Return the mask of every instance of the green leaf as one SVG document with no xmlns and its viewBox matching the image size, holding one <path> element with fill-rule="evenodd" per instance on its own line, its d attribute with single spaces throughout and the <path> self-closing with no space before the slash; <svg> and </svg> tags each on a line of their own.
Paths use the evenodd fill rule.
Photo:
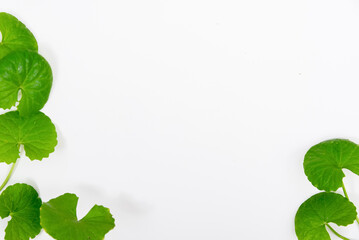
<svg viewBox="0 0 359 240">
<path fill-rule="evenodd" d="M 26 184 L 16 184 L 6 188 L 0 196 L 0 217 L 5 218 L 11 215 L 11 220 L 9 221 L 7 226 L 5 230 L 5 240 L 28 240 L 30 237 L 33 238 L 40 233 L 41 228 L 40 221 L 40 209 L 42 202 L 38 195 L 37 191 L 33 187 Z"/>
<path fill-rule="evenodd" d="M 0 30 L 2 37 L 0 44 L 0 59 L 2 58 L 11 52 L 15 50 L 27 50 L 38 51 L 38 46 L 36 40 L 32 33 L 28 30 L 24 24 L 22 23 L 15 17 L 10 14 L 4 12 L 0 12 Z"/>
<path fill-rule="evenodd" d="M 0 162 L 5 162 L 8 164 L 15 162 L 19 157 L 19 148 L 21 144 L 23 145 L 27 156 L 32 160 L 40 160 L 48 156 L 54 149 L 57 144 L 57 135 L 55 127 L 51 121 L 50 118 L 41 112 L 38 112 L 28 117 L 21 117 L 17 111 L 13 111 L 2 115 L 0 115 Z"/>
<path fill-rule="evenodd" d="M 0 108 L 8 109 L 15 105 L 18 100 L 18 93 L 21 92 L 21 98 L 19 102 L 18 109 L 21 116 L 29 115 L 42 109 L 49 97 L 53 79 L 51 68 L 45 59 L 36 52 L 22 51 L 15 51 L 0 60 Z"/>
<path fill-rule="evenodd" d="M 55 239 L 60 240 L 102 240 L 107 232 L 108 232 L 115 227 L 114 220 L 108 208 L 102 206 L 96 205 L 91 209 L 85 217 L 80 220 L 77 219 L 76 210 L 78 201 L 78 197 L 74 194 L 66 193 L 42 205 L 40 213 L 41 224 L 45 231 Z"/>
<path fill-rule="evenodd" d="M 306 153 L 304 161 L 304 171 L 311 183 L 320 190 L 331 191 L 336 191 L 343 184 L 342 180 L 345 175 L 342 169 L 347 169 L 358 175 L 359 173 L 359 146 L 351 141 L 342 139 L 335 139 L 331 140 L 325 141 L 314 146 Z"/>
<path fill-rule="evenodd" d="M 355 206 L 349 200 L 338 194 L 334 193 L 322 192 L 311 197 L 300 206 L 295 217 L 295 230 L 299 240 L 331 240 L 326 229 L 326 224 L 333 222 L 339 226 L 346 226 L 353 223 L 356 218 L 357 214 Z"/>
</svg>

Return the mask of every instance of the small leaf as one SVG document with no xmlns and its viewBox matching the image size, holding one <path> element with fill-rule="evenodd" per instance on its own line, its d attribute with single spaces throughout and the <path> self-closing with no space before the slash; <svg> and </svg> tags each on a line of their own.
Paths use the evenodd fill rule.
<svg viewBox="0 0 359 240">
<path fill-rule="evenodd" d="M 24 24 L 22 23 L 15 17 L 10 14 L 1 11 L 0 16 L 0 30 L 2 37 L 0 44 L 0 59 L 2 58 L 11 52 L 15 50 L 25 50 L 38 51 L 38 46 L 36 40 L 32 33 L 28 30 Z"/>
<path fill-rule="evenodd" d="M 335 191 L 342 186 L 342 180 L 345 175 L 342 169 L 347 169 L 358 175 L 359 173 L 359 146 L 351 141 L 342 139 L 335 139 L 331 140 L 325 141 L 314 146 L 306 153 L 304 161 L 304 171 L 311 183 L 320 190 L 331 191 Z"/>
<path fill-rule="evenodd" d="M 53 79 L 51 68 L 45 59 L 36 52 L 22 51 L 15 51 L 0 60 L 0 107 L 4 109 L 8 109 L 15 105 L 18 100 L 18 95 L 20 90 L 22 96 L 19 102 L 18 109 L 21 116 L 29 115 L 42 109 L 49 97 Z"/>
<path fill-rule="evenodd" d="M 55 127 L 51 121 L 50 118 L 41 112 L 39 112 L 28 117 L 21 117 L 17 111 L 13 111 L 0 115 L 0 162 L 5 162 L 8 164 L 15 162 L 19 157 L 19 149 L 20 145 L 23 145 L 27 156 L 32 160 L 40 160 L 48 156 L 54 149 L 57 143 L 57 135 Z"/>
<path fill-rule="evenodd" d="M 27 240 L 34 237 L 39 234 L 41 229 L 40 220 L 40 209 L 42 202 L 38 195 L 37 191 L 33 187 L 26 184 L 16 184 L 6 188 L 0 196 L 0 217 L 5 218 L 11 215 L 11 220 L 9 221 L 7 226 L 5 230 L 5 240 Z"/>
<path fill-rule="evenodd" d="M 336 224 L 339 226 L 346 226 L 353 223 L 356 218 L 357 214 L 355 206 L 347 199 L 340 195 L 335 193 L 322 192 L 311 197 L 300 206 L 295 217 L 295 230 L 299 240 L 331 240 L 326 229 L 326 224 L 331 222 Z"/>
<path fill-rule="evenodd" d="M 76 210 L 78 201 L 78 197 L 74 194 L 67 193 L 63 195 L 51 200 L 47 203 L 43 203 L 40 213 L 41 224 L 45 231 L 55 239 L 60 240 L 102 240 L 107 232 L 108 232 L 115 227 L 114 220 L 108 208 L 102 206 L 96 205 L 91 209 L 85 217 L 80 220 L 77 219 Z"/>
</svg>

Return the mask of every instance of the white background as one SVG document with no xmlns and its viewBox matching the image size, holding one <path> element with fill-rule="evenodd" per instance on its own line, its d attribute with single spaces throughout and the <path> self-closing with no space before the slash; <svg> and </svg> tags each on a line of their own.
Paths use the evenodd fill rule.
<svg viewBox="0 0 359 240">
<path fill-rule="evenodd" d="M 21 160 L 10 183 L 25 182 L 36 186 L 44 202 L 66 192 L 74 192 L 80 197 L 77 216 L 82 217 L 95 204 L 101 204 L 110 208 L 116 220 L 116 228 L 106 235 L 107 240 L 183 240 L 296 239 L 294 228 L 294 216 L 300 204 L 317 191 L 306 178 L 303 172 L 302 163 L 305 152 L 313 145 L 329 138 L 347 138 L 359 143 L 359 3 L 355 0 L 81 0 L 0 0 L 0 11 L 10 12 L 24 22 L 37 38 L 40 52 L 51 64 L 54 74 L 54 83 L 50 99 L 43 110 L 55 123 L 59 136 L 59 144 L 50 158 L 33 162 L 25 158 Z M 349 173 L 346 179 L 347 189 L 353 201 L 359 204 L 359 180 Z M 357 225 L 348 230 L 339 229 L 345 236 L 359 238 Z M 46 233 L 42 232 L 37 239 L 51 239 Z M 8 167 L 0 164 L 4 176 Z M 0 226 L 4 230 L 6 222 Z"/>
</svg>

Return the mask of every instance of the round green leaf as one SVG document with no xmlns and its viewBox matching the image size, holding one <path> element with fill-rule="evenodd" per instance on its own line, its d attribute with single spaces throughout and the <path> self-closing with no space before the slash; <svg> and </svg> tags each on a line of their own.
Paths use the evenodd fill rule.
<svg viewBox="0 0 359 240">
<path fill-rule="evenodd" d="M 115 227 L 114 220 L 108 208 L 102 206 L 96 205 L 91 209 L 85 217 L 80 220 L 77 219 L 76 210 L 78 201 L 78 197 L 74 194 L 66 193 L 42 205 L 40 213 L 41 225 L 47 233 L 57 240 L 103 240 L 106 233 Z"/>
<path fill-rule="evenodd" d="M 42 202 L 38 195 L 37 191 L 33 187 L 26 184 L 16 184 L 6 188 L 0 196 L 0 217 L 5 218 L 11 215 L 11 220 L 9 221 L 7 226 L 5 230 L 5 240 L 28 240 L 31 238 L 33 238 L 40 233 L 41 228 L 40 221 L 40 209 Z"/>
<path fill-rule="evenodd" d="M 335 193 L 322 192 L 311 197 L 300 206 L 295 217 L 295 229 L 298 240 L 331 240 L 326 229 L 326 224 L 330 223 L 334 223 L 340 226 L 346 226 L 353 223 L 356 218 L 357 214 L 355 206 L 347 199 L 340 195 Z"/>
<path fill-rule="evenodd" d="M 359 173 L 359 146 L 351 141 L 342 139 L 334 139 L 319 143 L 311 148 L 309 150 L 306 154 L 304 160 L 304 171 L 311 183 L 320 190 L 331 191 L 335 191 L 343 185 L 342 180 L 345 175 L 342 169 L 347 169 L 358 175 Z"/>
<path fill-rule="evenodd" d="M 27 50 L 38 51 L 38 46 L 36 40 L 32 33 L 28 30 L 24 24 L 22 23 L 15 17 L 10 14 L 1 11 L 0 16 L 0 30 L 2 37 L 0 44 L 0 59 L 2 58 L 11 52 L 15 50 Z"/>
<path fill-rule="evenodd" d="M 18 100 L 19 90 L 21 93 L 21 98 L 19 102 L 18 109 L 21 116 L 29 115 L 42 109 L 49 97 L 53 79 L 51 68 L 45 59 L 36 52 L 22 51 L 15 51 L 0 60 L 0 108 L 8 109 L 15 105 Z"/>
<path fill-rule="evenodd" d="M 28 117 L 21 117 L 17 111 L 13 111 L 0 115 L 0 162 L 5 162 L 8 164 L 15 162 L 19 157 L 19 149 L 20 145 L 23 145 L 27 156 L 32 160 L 40 160 L 48 156 L 54 149 L 57 144 L 57 135 L 55 127 L 51 121 L 50 118 L 41 112 L 38 112 Z"/>
</svg>

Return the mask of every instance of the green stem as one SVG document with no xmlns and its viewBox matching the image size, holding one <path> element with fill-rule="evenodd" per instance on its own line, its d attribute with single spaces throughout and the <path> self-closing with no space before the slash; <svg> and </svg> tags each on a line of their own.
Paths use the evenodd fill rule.
<svg viewBox="0 0 359 240">
<path fill-rule="evenodd" d="M 6 178 L 3 183 L 2 183 L 0 187 L 0 191 L 4 188 L 10 179 L 15 168 L 16 163 L 15 161 L 12 165 L 12 166 Z"/>
<path fill-rule="evenodd" d="M 341 235 L 332 228 L 329 224 L 325 224 L 336 236 L 344 240 L 351 240 Z"/>
<path fill-rule="evenodd" d="M 342 183 L 342 188 L 345 196 L 349 201 L 349 199 L 346 189 L 344 185 L 344 183 Z"/>
<path fill-rule="evenodd" d="M 342 184 L 342 188 L 345 196 L 349 201 L 349 199 L 346 189 L 344 185 L 344 181 Z M 356 220 L 359 225 L 359 220 L 358 216 L 356 216 Z"/>
</svg>

